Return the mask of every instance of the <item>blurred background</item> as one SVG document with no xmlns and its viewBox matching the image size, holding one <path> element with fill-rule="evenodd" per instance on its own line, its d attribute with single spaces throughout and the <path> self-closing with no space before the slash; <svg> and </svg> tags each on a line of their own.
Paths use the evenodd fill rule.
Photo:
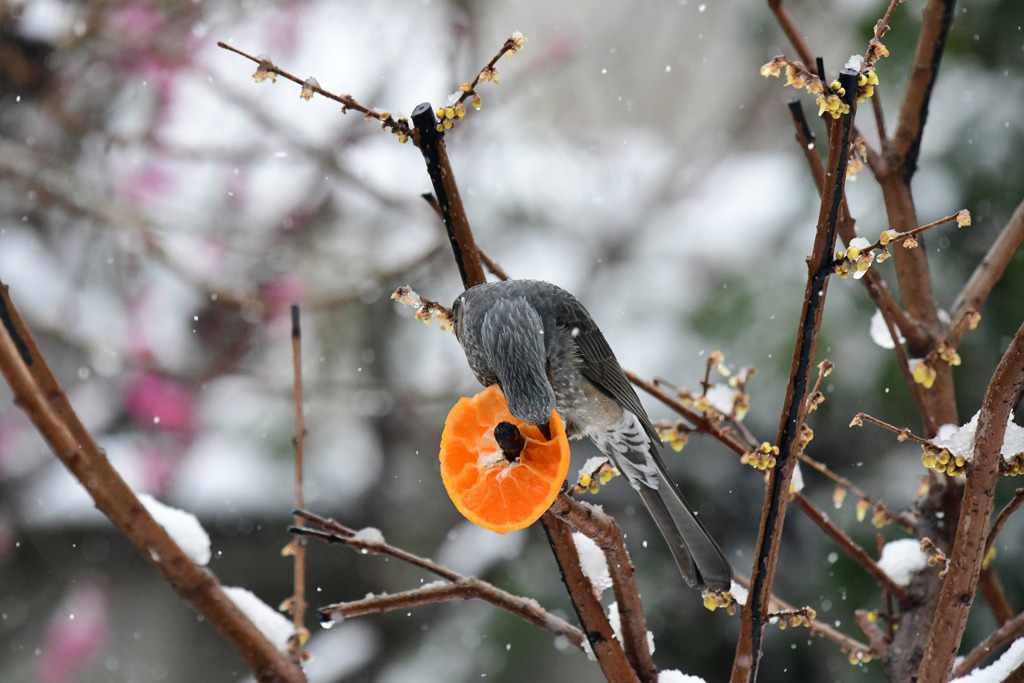
<svg viewBox="0 0 1024 683">
<path fill-rule="evenodd" d="M 321 97 L 303 102 L 294 83 L 253 82 L 254 63 L 215 47 L 220 39 L 378 109 L 409 114 L 423 100 L 439 105 L 484 65 L 514 30 L 530 38 L 523 52 L 498 63 L 501 85 L 481 84 L 482 105 L 448 134 L 448 147 L 478 243 L 514 277 L 545 279 L 571 290 L 588 306 L 626 368 L 697 390 L 709 352 L 721 348 L 732 368 L 756 366 L 747 425 L 761 440 L 775 440 L 818 203 L 784 103 L 796 93 L 757 73 L 776 54 L 793 54 L 764 3 L 738 0 L 660 2 L 499 0 L 93 2 L 34 1 L 0 3 L 0 274 L 83 420 L 132 486 L 198 515 L 213 538 L 212 569 L 225 584 L 247 587 L 274 606 L 291 593 L 291 561 L 279 555 L 289 538 L 294 422 L 288 306 L 302 305 L 308 507 L 355 527 L 378 526 L 390 542 L 529 597 L 571 621 L 575 619 L 540 528 L 500 536 L 465 523 L 443 492 L 436 452 L 445 415 L 458 397 L 479 391 L 453 336 L 420 324 L 388 297 L 399 284 L 447 304 L 462 290 L 442 225 L 419 195 L 431 189 L 419 151 Z M 7 681 L 232 681 L 248 676 L 244 661 L 160 580 L 55 459 L 3 386 L 0 390 L 0 679 Z M 926 238 L 939 300 L 946 307 L 1023 196 L 1024 4 L 1013 0 L 977 0 L 959 8 L 934 95 L 914 191 L 922 224 L 969 208 L 972 228 L 939 227 Z M 352 620 L 322 632 L 310 615 L 311 681 L 603 680 L 598 668 L 577 651 L 485 604 L 454 603 Z M 868 333 L 873 307 L 859 283 L 835 280 L 830 289 L 819 356 L 835 361 L 809 452 L 899 510 L 912 504 L 922 470 L 918 448 L 866 427 L 850 435 L 846 425 L 858 410 L 916 429 L 920 427 L 891 351 L 876 347 Z M 699 594 L 686 588 L 660 538 L 624 482 L 616 479 L 595 498 L 624 526 L 661 666 L 722 681 L 731 664 L 739 618 L 703 609 Z M 749 573 L 764 487 L 759 476 L 711 440 L 696 438 L 681 452 L 664 456 L 739 572 Z M 860 640 L 852 610 L 880 607 L 876 586 L 795 509 L 787 525 L 776 588 L 779 595 Z M 992 370 L 1024 314 L 1024 259 L 1018 254 L 961 348 L 956 378 L 962 423 L 976 411 Z M 414 587 L 433 578 L 394 561 L 311 544 L 308 589 L 313 606 Z M 801 1 L 788 5 L 832 74 L 865 45 L 886 4 L 878 0 Z M 880 664 L 850 665 L 834 643 L 771 628 L 760 674 L 769 681 L 877 681 Z M 925 2 L 908 0 L 895 13 L 878 89 L 892 131 Z M 872 240 L 887 227 L 877 186 L 864 170 L 848 187 L 859 233 Z M 856 521 L 852 500 L 831 516 L 867 548 L 874 549 L 876 528 Z M 1019 567 L 1021 522 L 1016 518 L 999 539 L 1000 564 Z M 971 645 L 993 628 L 993 619 L 979 603 L 964 643 Z M 806 494 L 830 507 L 832 485 L 808 472 Z M 1012 605 L 1024 601 L 1024 578 L 1003 576 Z M 570 473 L 595 451 L 580 443 Z M 671 418 L 659 404 L 644 398 L 653 419 Z M 895 289 L 891 262 L 878 269 Z"/>
</svg>

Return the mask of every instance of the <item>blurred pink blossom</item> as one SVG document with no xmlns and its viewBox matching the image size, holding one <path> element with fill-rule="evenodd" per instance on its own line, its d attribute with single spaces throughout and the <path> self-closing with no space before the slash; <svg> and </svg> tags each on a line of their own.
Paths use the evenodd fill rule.
<svg viewBox="0 0 1024 683">
<path fill-rule="evenodd" d="M 138 45 L 149 45 L 156 41 L 159 37 L 166 24 L 166 18 L 163 12 L 155 6 L 146 2 L 130 2 L 114 9 L 109 16 L 109 27 L 123 39 Z"/>
<path fill-rule="evenodd" d="M 69 683 L 76 680 L 81 669 L 101 654 L 105 644 L 107 632 L 109 593 L 105 585 L 97 580 L 87 580 L 76 583 L 54 611 L 43 634 L 42 653 L 37 662 L 37 672 L 42 683 Z"/>
<path fill-rule="evenodd" d="M 195 432 L 195 397 L 190 391 L 173 379 L 153 373 L 147 372 L 136 377 L 127 384 L 124 396 L 124 404 L 130 416 L 141 424 L 156 430 L 171 433 L 185 441 L 190 440 Z"/>
<path fill-rule="evenodd" d="M 285 273 L 274 279 L 264 281 L 259 284 L 259 298 L 269 312 L 275 312 L 281 309 L 287 309 L 293 304 L 300 304 L 308 293 L 308 289 L 303 281 L 295 275 Z"/>
<path fill-rule="evenodd" d="M 169 188 L 170 183 L 166 172 L 154 165 L 148 165 L 137 171 L 123 176 L 117 186 L 117 190 L 128 203 L 138 207 L 143 207 L 155 199 L 160 199 Z"/>
</svg>

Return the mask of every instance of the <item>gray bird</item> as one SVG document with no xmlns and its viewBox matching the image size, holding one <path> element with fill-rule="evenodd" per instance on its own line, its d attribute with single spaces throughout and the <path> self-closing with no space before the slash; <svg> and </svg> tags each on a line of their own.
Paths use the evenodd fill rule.
<svg viewBox="0 0 1024 683">
<path fill-rule="evenodd" d="M 557 410 L 571 438 L 589 437 L 637 491 L 667 542 L 687 584 L 705 589 L 729 590 L 732 574 L 728 560 L 680 494 L 656 451 L 661 440 L 608 344 L 584 306 L 568 292 L 550 283 L 525 279 L 476 285 L 459 295 L 452 307 L 453 328 L 475 375 L 485 387 L 498 382 L 506 397 L 511 414 L 545 430 L 553 411 Z"/>
</svg>

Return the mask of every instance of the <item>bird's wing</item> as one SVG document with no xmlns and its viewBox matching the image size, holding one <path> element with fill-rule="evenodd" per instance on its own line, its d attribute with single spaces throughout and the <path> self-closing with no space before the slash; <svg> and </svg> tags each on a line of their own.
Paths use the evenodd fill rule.
<svg viewBox="0 0 1024 683">
<path fill-rule="evenodd" d="M 565 306 L 558 317 L 559 325 L 570 331 L 571 337 L 575 343 L 582 361 L 582 374 L 598 388 L 638 417 L 645 431 L 651 438 L 654 443 L 661 443 L 661 439 L 651 422 L 638 397 L 605 338 L 582 305 L 575 301 Z"/>
</svg>

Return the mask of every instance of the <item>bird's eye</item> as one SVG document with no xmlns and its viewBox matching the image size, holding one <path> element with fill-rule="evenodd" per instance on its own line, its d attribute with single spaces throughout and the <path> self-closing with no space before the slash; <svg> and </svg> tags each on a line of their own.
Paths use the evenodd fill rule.
<svg viewBox="0 0 1024 683">
<path fill-rule="evenodd" d="M 451 323 L 452 328 L 457 338 L 461 340 L 462 334 L 462 311 L 464 303 L 464 297 L 459 297 L 453 304 L 452 308 Z"/>
</svg>

